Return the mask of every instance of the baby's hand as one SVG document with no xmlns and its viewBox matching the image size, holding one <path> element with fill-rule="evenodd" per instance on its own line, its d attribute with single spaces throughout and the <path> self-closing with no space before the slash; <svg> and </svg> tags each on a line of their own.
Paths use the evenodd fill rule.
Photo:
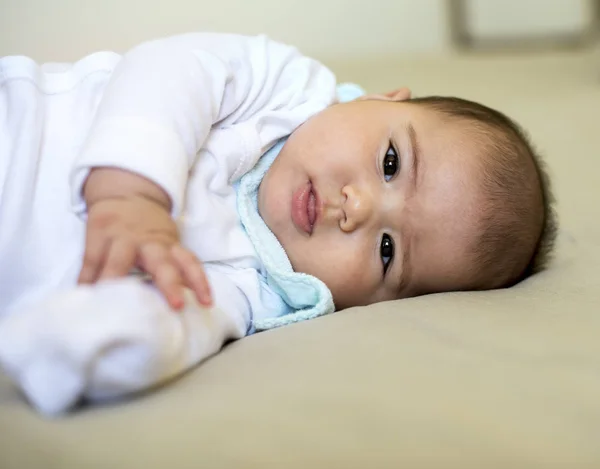
<svg viewBox="0 0 600 469">
<path fill-rule="evenodd" d="M 194 254 L 183 247 L 179 242 L 178 229 L 168 210 L 158 202 L 142 195 L 129 195 L 131 196 L 102 198 L 88 205 L 88 217 L 84 260 L 78 283 L 87 284 L 101 280 L 126 276 L 133 268 L 138 267 L 150 275 L 158 289 L 163 293 L 172 308 L 181 309 L 184 305 L 184 286 L 193 290 L 200 303 L 208 307 L 212 302 L 208 282 L 201 264 Z"/>
</svg>

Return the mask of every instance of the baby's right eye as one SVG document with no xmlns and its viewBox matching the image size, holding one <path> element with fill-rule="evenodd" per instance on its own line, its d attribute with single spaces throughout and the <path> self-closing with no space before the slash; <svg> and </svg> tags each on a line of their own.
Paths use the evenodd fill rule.
<svg viewBox="0 0 600 469">
<path fill-rule="evenodd" d="M 386 182 L 388 182 L 395 176 L 399 169 L 400 163 L 398 155 L 393 145 L 390 143 L 388 150 L 383 160 L 383 171 Z"/>
</svg>

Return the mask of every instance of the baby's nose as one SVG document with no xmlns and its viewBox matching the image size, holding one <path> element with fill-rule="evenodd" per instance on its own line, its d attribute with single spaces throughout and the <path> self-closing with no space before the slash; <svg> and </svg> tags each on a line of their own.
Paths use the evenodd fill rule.
<svg viewBox="0 0 600 469">
<path fill-rule="evenodd" d="M 373 207 L 373 201 L 372 197 L 368 191 L 359 189 L 357 186 L 347 185 L 342 188 L 342 193 L 344 197 L 343 208 L 344 216 L 340 222 L 340 226 L 343 231 L 348 232 L 354 231 L 368 221 L 372 213 Z"/>
</svg>

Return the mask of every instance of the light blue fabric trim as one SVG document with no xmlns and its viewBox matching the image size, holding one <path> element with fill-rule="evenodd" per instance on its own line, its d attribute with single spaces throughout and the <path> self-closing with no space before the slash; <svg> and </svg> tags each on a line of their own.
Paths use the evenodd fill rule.
<svg viewBox="0 0 600 469">
<path fill-rule="evenodd" d="M 281 296 L 287 306 L 282 306 L 280 311 L 269 312 L 273 317 L 254 321 L 253 328 L 257 331 L 270 329 L 310 319 L 330 313 L 335 309 L 331 293 L 325 284 L 315 277 L 307 274 L 294 272 L 285 251 L 275 236 L 263 221 L 258 211 L 258 188 L 265 174 L 285 144 L 287 138 L 281 140 L 262 156 L 254 168 L 242 177 L 237 188 L 237 206 L 242 224 L 266 270 L 265 284 Z M 364 95 L 363 89 L 354 84 L 342 84 L 337 87 L 338 102 L 347 102 Z"/>
</svg>

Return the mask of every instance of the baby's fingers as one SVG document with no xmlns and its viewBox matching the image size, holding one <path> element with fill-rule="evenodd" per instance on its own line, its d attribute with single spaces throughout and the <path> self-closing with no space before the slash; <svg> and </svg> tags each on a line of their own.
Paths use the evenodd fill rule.
<svg viewBox="0 0 600 469">
<path fill-rule="evenodd" d="M 201 263 L 194 254 L 179 245 L 174 245 L 171 249 L 172 254 L 180 269 L 183 274 L 184 280 L 188 287 L 193 290 L 199 302 L 205 306 L 212 306 L 212 300 L 211 293 L 207 277 Z"/>
<path fill-rule="evenodd" d="M 136 251 L 136 247 L 134 243 L 125 239 L 117 239 L 111 244 L 105 261 L 99 274 L 99 280 L 115 278 L 126 276 L 132 269 L 135 265 L 137 255 Z"/>
<path fill-rule="evenodd" d="M 144 271 L 151 275 L 157 288 L 162 292 L 170 306 L 174 309 L 179 310 L 183 308 L 184 304 L 183 281 L 178 268 L 174 263 L 168 248 L 162 244 L 156 243 L 143 245 L 140 249 L 140 264 Z"/>
<path fill-rule="evenodd" d="M 91 284 L 97 282 L 105 257 L 105 252 L 110 245 L 110 239 L 107 238 L 95 232 L 88 231 L 86 235 L 86 243 L 84 256 L 82 266 L 78 280 L 78 283 L 83 284 Z"/>
</svg>

